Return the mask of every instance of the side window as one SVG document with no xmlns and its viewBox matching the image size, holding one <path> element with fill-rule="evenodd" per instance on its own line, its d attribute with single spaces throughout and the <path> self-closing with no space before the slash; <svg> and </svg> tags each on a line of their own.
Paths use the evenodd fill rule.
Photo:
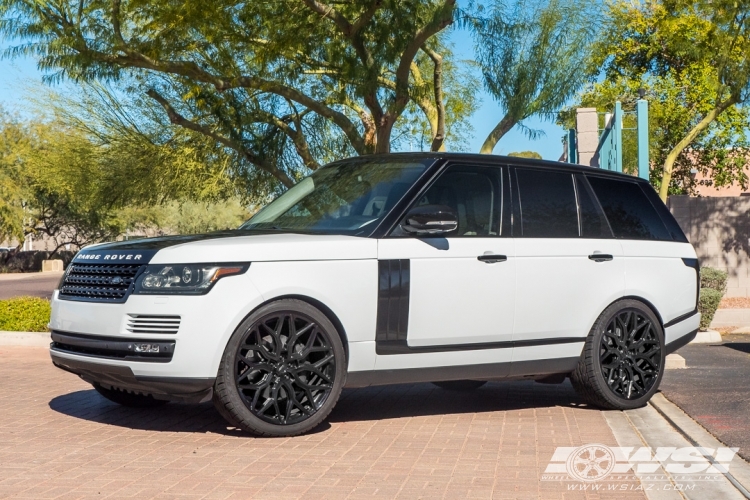
<svg viewBox="0 0 750 500">
<path fill-rule="evenodd" d="M 581 232 L 582 238 L 612 238 L 612 233 L 606 218 L 601 208 L 598 204 L 585 178 L 580 175 L 576 175 L 576 189 L 578 198 Z"/>
<path fill-rule="evenodd" d="M 500 232 L 500 225 L 502 214 L 502 199 L 501 168 L 489 167 L 472 167 L 454 166 L 447 169 L 417 202 L 415 206 L 432 204 L 445 205 L 453 209 L 458 217 L 458 229 L 454 236 L 467 237 L 483 237 L 498 236 Z M 399 230 L 393 234 L 400 234 Z"/>
<path fill-rule="evenodd" d="M 637 183 L 626 181 L 593 176 L 586 176 L 592 187 L 606 215 L 615 237 L 625 239 L 672 240 L 671 236 L 654 207 L 644 192 Z"/>
<path fill-rule="evenodd" d="M 554 171 L 517 168 L 516 173 L 520 206 L 522 237 L 558 238 L 571 238 L 579 236 L 578 217 L 576 199 L 572 174 Z"/>
</svg>

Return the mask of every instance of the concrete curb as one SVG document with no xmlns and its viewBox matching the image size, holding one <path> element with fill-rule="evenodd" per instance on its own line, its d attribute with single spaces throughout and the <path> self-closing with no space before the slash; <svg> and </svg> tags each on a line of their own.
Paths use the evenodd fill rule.
<svg viewBox="0 0 750 500">
<path fill-rule="evenodd" d="M 0 331 L 0 346 L 30 346 L 49 347 L 51 340 L 50 332 L 24 332 Z"/>
<path fill-rule="evenodd" d="M 691 344 L 696 343 L 722 343 L 722 338 L 720 332 L 713 330 L 708 330 L 704 332 L 698 332 L 695 339 L 690 342 Z"/>
<path fill-rule="evenodd" d="M 686 363 L 684 358 L 678 354 L 671 354 L 666 356 L 665 365 L 665 369 L 683 369 L 687 368 Z"/>
<path fill-rule="evenodd" d="M 713 449 L 728 446 L 716 438 L 677 406 L 666 398 L 662 393 L 658 393 L 651 398 L 649 403 L 670 425 L 694 446 Z M 750 464 L 736 454 L 730 466 L 727 478 L 739 492 L 746 498 L 750 498 Z"/>
</svg>

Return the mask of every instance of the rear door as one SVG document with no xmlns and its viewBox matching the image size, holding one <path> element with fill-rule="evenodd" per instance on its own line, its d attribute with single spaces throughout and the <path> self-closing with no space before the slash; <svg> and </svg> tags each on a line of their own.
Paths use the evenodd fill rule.
<svg viewBox="0 0 750 500">
<path fill-rule="evenodd" d="M 620 240 L 623 248 L 626 268 L 626 287 L 625 294 L 643 298 L 655 306 L 664 324 L 692 312 L 696 309 L 697 288 L 694 264 L 694 251 L 677 224 L 651 186 L 641 182 L 591 175 L 587 175 L 588 179 L 606 214 L 615 236 Z M 660 212 L 667 212 L 661 217 Z"/>
<path fill-rule="evenodd" d="M 516 167 L 514 171 L 514 200 L 518 201 L 514 219 L 514 235 L 517 265 L 516 310 L 515 314 L 513 363 L 550 358 L 573 358 L 580 355 L 584 339 L 598 316 L 608 304 L 621 297 L 624 289 L 625 269 L 622 248 L 619 241 L 615 240 L 600 207 L 583 177 L 570 171 Z"/>
</svg>

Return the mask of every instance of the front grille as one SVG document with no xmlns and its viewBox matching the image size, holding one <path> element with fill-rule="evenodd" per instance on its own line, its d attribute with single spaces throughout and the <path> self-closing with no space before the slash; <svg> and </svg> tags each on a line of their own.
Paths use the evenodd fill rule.
<svg viewBox="0 0 750 500">
<path fill-rule="evenodd" d="M 61 286 L 59 295 L 61 299 L 94 301 L 99 302 L 124 302 L 133 285 L 136 276 L 140 270 L 144 266 L 140 264 L 110 264 L 72 263 Z"/>
<path fill-rule="evenodd" d="M 109 359 L 117 359 L 127 361 L 160 362 L 168 362 L 172 359 L 176 344 L 174 340 L 169 341 L 130 339 L 118 337 L 108 337 L 67 333 L 68 332 L 51 331 L 51 349 L 58 352 Z"/>
<path fill-rule="evenodd" d="M 179 328 L 181 318 L 177 315 L 154 315 L 128 314 L 126 329 L 129 333 L 140 334 L 176 334 Z"/>
</svg>

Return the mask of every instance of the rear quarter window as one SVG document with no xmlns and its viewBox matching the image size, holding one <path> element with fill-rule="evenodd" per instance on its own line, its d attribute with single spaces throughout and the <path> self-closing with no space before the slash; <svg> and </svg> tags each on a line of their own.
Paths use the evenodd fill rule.
<svg viewBox="0 0 750 500">
<path fill-rule="evenodd" d="M 628 239 L 674 241 L 672 236 L 650 199 L 638 183 L 624 180 L 612 179 L 594 176 L 586 176 L 593 189 L 608 220 L 615 238 Z"/>
</svg>

